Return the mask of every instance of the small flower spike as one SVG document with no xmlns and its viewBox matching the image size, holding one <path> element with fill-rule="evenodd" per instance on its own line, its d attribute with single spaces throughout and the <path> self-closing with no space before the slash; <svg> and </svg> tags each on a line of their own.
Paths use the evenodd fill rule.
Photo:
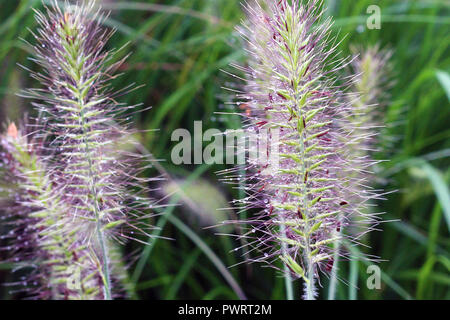
<svg viewBox="0 0 450 320">
<path fill-rule="evenodd" d="M 392 68 L 389 62 L 392 56 L 393 52 L 385 49 L 383 50 L 377 45 L 363 50 L 359 50 L 355 47 L 351 50 L 359 56 L 353 62 L 349 71 L 356 76 L 351 89 L 355 95 L 351 101 L 352 105 L 350 119 L 356 131 L 360 131 L 361 139 L 365 145 L 366 152 L 374 154 L 379 144 L 378 137 L 382 138 L 378 132 L 386 127 L 385 112 L 386 105 L 389 101 L 389 96 L 388 92 L 393 83 L 389 80 L 392 73 Z"/>
</svg>

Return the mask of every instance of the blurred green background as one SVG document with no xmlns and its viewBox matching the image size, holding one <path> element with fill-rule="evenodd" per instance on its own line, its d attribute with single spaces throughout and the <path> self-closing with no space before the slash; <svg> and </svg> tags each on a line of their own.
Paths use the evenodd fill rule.
<svg viewBox="0 0 450 320">
<path fill-rule="evenodd" d="M 143 107 L 154 106 L 151 110 L 135 115 L 135 125 L 141 129 L 160 129 L 139 135 L 140 143 L 158 159 L 163 159 L 158 170 L 148 171 L 149 175 L 170 175 L 172 180 L 160 186 L 153 196 L 156 200 L 167 196 L 166 202 L 181 204 L 163 210 L 164 214 L 153 220 L 161 229 L 154 234 L 175 240 L 155 239 L 146 249 L 132 243 L 124 249 L 130 265 L 130 280 L 134 285 L 134 298 L 149 299 L 237 299 L 239 295 L 254 299 L 285 299 L 285 284 L 280 273 L 260 265 L 242 264 L 246 251 L 233 249 L 242 245 L 229 237 L 218 237 L 214 233 L 231 231 L 222 228 L 203 229 L 237 213 L 230 210 L 215 210 L 229 206 L 227 202 L 240 196 L 238 191 L 220 180 L 216 172 L 228 167 L 218 165 L 174 166 L 170 160 L 172 130 L 179 128 L 193 129 L 194 120 L 202 120 L 204 128 L 217 128 L 223 130 L 240 127 L 239 117 L 216 114 L 236 110 L 236 105 L 226 104 L 233 99 L 223 87 L 235 87 L 240 84 L 222 70 L 233 72 L 230 62 L 245 63 L 245 56 L 234 28 L 243 17 L 239 0 L 151 0 L 129 1 L 103 0 L 104 8 L 112 11 L 105 24 L 118 30 L 108 48 L 118 48 L 129 42 L 122 54 L 132 53 L 121 69 L 123 76 L 113 82 L 117 89 L 133 83 L 146 85 L 121 99 L 130 105 L 143 103 Z M 399 190 L 386 196 L 387 200 L 379 203 L 385 219 L 398 221 L 380 225 L 384 232 L 376 232 L 363 240 L 373 247 L 364 251 L 382 257 L 382 290 L 367 290 L 367 262 L 340 263 L 339 277 L 349 281 L 350 285 L 340 282 L 337 289 L 337 299 L 450 299 L 450 195 L 449 191 L 450 165 L 450 2 L 446 0 L 435 1 L 351 0 L 323 0 L 335 22 L 332 32 L 342 41 L 339 47 L 342 57 L 350 53 L 350 45 L 366 46 L 376 44 L 393 49 L 391 78 L 395 81 L 386 115 L 391 143 L 380 173 L 386 191 Z M 34 43 L 29 30 L 36 29 L 32 8 L 42 8 L 41 0 L 0 0 L 0 121 L 21 120 L 25 113 L 32 112 L 31 103 L 15 95 L 23 88 L 38 86 L 18 64 L 34 69 L 38 68 L 29 60 L 30 51 L 20 37 Z M 382 26 L 380 30 L 366 30 L 367 6 L 378 4 L 382 12 Z M 11 281 L 10 265 L 0 264 L 0 283 Z M 8 287 L 0 286 L 0 299 L 15 299 Z M 322 277 L 320 298 L 327 298 L 328 279 Z M 295 297 L 300 298 L 301 282 L 296 280 L 294 287 Z M 184 192 L 175 192 L 180 184 Z"/>
</svg>

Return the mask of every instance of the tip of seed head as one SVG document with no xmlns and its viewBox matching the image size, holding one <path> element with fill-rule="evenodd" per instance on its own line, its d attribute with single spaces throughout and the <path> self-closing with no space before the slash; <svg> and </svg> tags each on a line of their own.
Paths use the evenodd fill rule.
<svg viewBox="0 0 450 320">
<path fill-rule="evenodd" d="M 7 132 L 7 136 L 13 138 L 13 139 L 17 139 L 18 135 L 18 130 L 15 124 L 16 123 L 11 123 L 8 127 Z"/>
</svg>

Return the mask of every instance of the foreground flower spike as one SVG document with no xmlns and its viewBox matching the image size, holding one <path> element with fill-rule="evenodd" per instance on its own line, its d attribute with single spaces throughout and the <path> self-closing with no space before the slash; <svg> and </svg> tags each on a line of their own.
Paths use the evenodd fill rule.
<svg viewBox="0 0 450 320">
<path fill-rule="evenodd" d="M 36 251 L 41 250 L 39 257 L 41 262 L 51 256 L 56 257 L 69 252 L 66 247 L 64 242 L 60 242 L 52 248 L 46 245 L 49 241 L 44 239 L 44 233 L 50 223 L 55 225 L 55 232 L 59 227 L 58 218 L 61 214 L 63 209 L 58 202 L 58 197 L 54 193 L 44 163 L 39 154 L 39 142 L 30 141 L 26 134 L 11 122 L 6 132 L 0 136 L 1 161 L 0 166 L 2 170 L 2 190 L 0 220 L 6 231 L 0 238 L 5 244 L 0 250 L 5 251 L 11 262 L 32 265 L 36 260 Z M 37 269 L 29 279 L 25 277 L 21 279 L 22 286 L 31 285 L 37 287 L 41 284 L 41 280 L 49 275 L 50 269 L 44 268 Z M 47 294 L 38 293 L 44 298 L 48 298 Z M 33 289 L 28 288 L 24 291 L 32 291 Z"/>
<path fill-rule="evenodd" d="M 9 184 L 8 193 L 2 199 L 3 204 L 0 216 L 2 223 L 9 231 L 0 238 L 8 244 L 0 249 L 6 251 L 6 255 L 11 257 L 11 262 L 19 265 L 23 268 L 30 268 L 34 269 L 29 277 L 23 277 L 19 283 L 21 290 L 29 296 L 41 299 L 59 299 L 68 298 L 74 294 L 68 285 L 74 272 L 85 262 L 90 253 L 84 248 L 73 246 L 77 238 L 72 235 L 78 231 L 78 226 L 73 224 L 69 218 L 67 206 L 61 201 L 62 195 L 55 190 L 59 189 L 52 183 L 52 174 L 46 166 L 47 161 L 43 154 L 44 149 L 42 140 L 33 139 L 31 134 L 25 134 L 24 130 L 18 130 L 13 122 L 8 128 L 7 133 L 0 136 L 0 144 L 2 151 L 2 168 L 5 170 L 2 175 L 2 180 Z M 97 284 L 87 280 L 75 293 L 86 299 L 96 294 Z"/>
<path fill-rule="evenodd" d="M 358 210 L 367 199 L 366 195 L 359 194 L 354 188 L 354 161 L 362 161 L 353 158 L 348 145 L 355 142 L 348 135 L 349 122 L 347 118 L 350 106 L 346 103 L 342 91 L 336 85 L 336 71 L 346 67 L 344 62 L 326 62 L 333 58 L 334 48 L 328 48 L 330 20 L 319 22 L 322 14 L 320 1 L 312 1 L 305 5 L 296 0 L 254 1 L 244 6 L 249 20 L 240 31 L 246 43 L 249 56 L 249 68 L 239 68 L 247 73 L 245 92 L 238 96 L 246 110 L 243 115 L 247 120 L 246 129 L 251 132 L 260 132 L 264 128 L 273 134 L 269 146 L 272 151 L 274 143 L 278 149 L 279 167 L 274 166 L 273 157 L 266 163 L 249 163 L 254 173 L 245 179 L 245 190 L 249 195 L 244 201 L 247 208 L 262 208 L 257 216 L 239 223 L 252 226 L 251 230 L 243 236 L 247 239 L 254 238 L 250 243 L 255 251 L 264 253 L 261 257 L 252 261 L 271 263 L 281 260 L 291 274 L 304 280 L 304 299 L 314 299 L 317 295 L 316 287 L 320 272 L 329 273 L 333 266 L 333 243 L 346 237 L 340 230 L 351 222 L 350 217 L 360 214 Z M 276 130 L 280 140 L 274 139 Z"/>
<path fill-rule="evenodd" d="M 128 239 L 134 239 L 137 232 L 148 236 L 142 228 L 146 227 L 144 220 L 151 206 L 147 198 L 146 180 L 138 177 L 143 168 L 138 165 L 146 159 L 131 152 L 117 150 L 133 133 L 122 124 L 128 120 L 126 113 L 132 108 L 117 103 L 114 98 L 127 92 L 128 88 L 114 93 L 110 91 L 108 82 L 114 78 L 114 72 L 123 62 L 109 63 L 114 54 L 103 50 L 113 31 L 104 30 L 101 25 L 104 18 L 99 12 L 94 1 L 80 1 L 75 5 L 60 8 L 56 2 L 44 13 L 36 12 L 39 28 L 35 37 L 39 45 L 35 46 L 35 61 L 44 68 L 44 73 L 33 73 L 33 77 L 41 82 L 43 89 L 29 89 L 24 95 L 39 101 L 35 105 L 44 117 L 41 121 L 42 134 L 53 138 L 49 145 L 54 151 L 49 164 L 54 182 L 61 194 L 61 200 L 68 209 L 66 219 L 70 220 L 70 228 L 65 228 L 74 239 L 69 248 L 74 254 L 81 250 L 86 252 L 84 261 L 79 261 L 80 283 L 77 290 L 82 292 L 88 283 L 88 295 L 70 291 L 69 299 L 113 299 L 112 286 L 114 281 L 113 240 L 122 242 Z"/>
</svg>

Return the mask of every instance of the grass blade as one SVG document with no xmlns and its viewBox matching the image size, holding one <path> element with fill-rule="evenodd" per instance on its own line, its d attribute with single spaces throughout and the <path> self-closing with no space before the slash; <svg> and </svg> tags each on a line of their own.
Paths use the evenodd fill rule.
<svg viewBox="0 0 450 320">
<path fill-rule="evenodd" d="M 436 71 L 436 75 L 440 83 L 445 91 L 447 96 L 450 102 L 450 76 L 447 72 L 441 71 L 437 70 L 439 71 Z"/>
<path fill-rule="evenodd" d="M 450 193 L 449 189 L 440 172 L 427 162 L 424 162 L 422 165 L 423 170 L 427 173 L 427 176 L 431 183 L 436 194 L 436 195 L 440 202 L 444 213 L 448 228 L 450 231 Z"/>
</svg>

